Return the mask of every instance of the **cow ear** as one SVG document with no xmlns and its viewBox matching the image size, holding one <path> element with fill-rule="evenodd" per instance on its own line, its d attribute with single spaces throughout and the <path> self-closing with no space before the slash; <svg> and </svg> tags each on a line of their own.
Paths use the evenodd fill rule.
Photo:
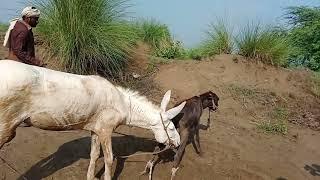
<svg viewBox="0 0 320 180">
<path fill-rule="evenodd" d="M 179 114 L 184 107 L 186 103 L 186 101 L 184 101 L 184 102 L 180 104 L 180 105 L 170 109 L 169 110 L 165 112 L 167 116 L 169 119 L 173 119 L 175 116 Z"/>
<path fill-rule="evenodd" d="M 162 112 L 166 112 L 166 108 L 170 100 L 171 94 L 171 90 L 168 90 L 165 94 L 161 102 L 161 108 Z"/>
</svg>

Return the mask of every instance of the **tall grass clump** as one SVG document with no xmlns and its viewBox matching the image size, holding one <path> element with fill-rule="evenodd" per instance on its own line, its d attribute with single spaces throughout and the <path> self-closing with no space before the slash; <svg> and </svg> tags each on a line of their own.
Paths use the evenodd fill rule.
<svg viewBox="0 0 320 180">
<path fill-rule="evenodd" d="M 201 60 L 203 56 L 201 49 L 202 48 L 197 47 L 195 48 L 193 48 L 186 50 L 185 54 L 186 58 L 189 58 L 195 60 Z"/>
<path fill-rule="evenodd" d="M 256 25 L 249 25 L 249 23 L 246 27 L 241 30 L 239 35 L 236 39 L 236 43 L 239 54 L 246 57 L 262 61 L 263 63 L 275 65 L 281 65 L 283 66 L 287 65 L 288 57 L 290 51 L 290 47 L 285 37 L 275 29 L 271 28 L 264 28 L 258 24 Z"/>
<path fill-rule="evenodd" d="M 203 56 L 212 56 L 218 54 L 231 54 L 233 49 L 234 43 L 233 44 L 232 32 L 227 26 L 227 25 L 224 21 L 220 20 L 216 24 L 212 23 L 209 27 L 209 29 L 207 32 L 207 36 L 206 38 L 200 47 L 200 50 Z"/>
<path fill-rule="evenodd" d="M 122 0 L 35 0 L 35 4 L 40 8 L 42 13 L 38 30 L 39 34 L 49 48 L 49 52 L 57 57 L 65 65 L 66 71 L 81 74 L 93 74 L 97 73 L 101 75 L 115 77 L 124 67 L 131 48 L 136 38 L 135 33 L 125 20 L 125 11 L 127 6 L 126 1 Z"/>
<path fill-rule="evenodd" d="M 160 49 L 169 45 L 172 41 L 170 32 L 168 26 L 157 21 L 153 19 L 144 19 L 136 22 L 136 26 L 139 37 L 142 41 L 149 45 L 153 50 Z"/>
<path fill-rule="evenodd" d="M 136 23 L 136 28 L 139 39 L 148 45 L 149 45 L 152 51 L 152 55 L 163 58 L 170 59 L 178 58 L 184 56 L 184 49 L 181 42 L 177 41 L 174 40 L 170 32 L 169 27 L 165 24 L 163 24 L 153 19 L 141 19 L 143 20 L 138 20 Z"/>
</svg>

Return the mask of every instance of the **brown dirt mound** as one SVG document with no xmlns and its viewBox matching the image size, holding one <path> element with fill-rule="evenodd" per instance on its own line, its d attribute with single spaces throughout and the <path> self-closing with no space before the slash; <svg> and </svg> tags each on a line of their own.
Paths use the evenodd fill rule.
<svg viewBox="0 0 320 180">
<path fill-rule="evenodd" d="M 244 106 L 246 110 L 250 109 L 257 112 L 267 108 L 271 108 L 275 106 L 285 106 L 290 110 L 292 121 L 316 129 L 320 129 L 320 101 L 310 91 L 310 84 L 309 79 L 311 72 L 304 70 L 292 70 L 254 63 L 249 62 L 243 58 L 230 55 L 218 55 L 213 60 L 200 62 L 188 61 L 182 61 L 162 66 L 160 72 L 157 73 L 155 80 L 162 89 L 172 89 L 178 99 L 182 99 L 211 90 L 219 94 L 224 99 L 236 98 L 236 100 L 224 105 L 230 108 L 240 103 L 240 106 Z M 246 107 L 246 103 L 251 103 L 251 106 Z M 310 125 L 310 118 L 315 122 Z"/>
</svg>

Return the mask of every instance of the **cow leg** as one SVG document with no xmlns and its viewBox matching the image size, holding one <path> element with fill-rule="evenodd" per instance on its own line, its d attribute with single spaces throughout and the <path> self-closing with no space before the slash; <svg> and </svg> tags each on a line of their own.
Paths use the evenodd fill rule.
<svg viewBox="0 0 320 180">
<path fill-rule="evenodd" d="M 95 180 L 98 178 L 95 178 L 95 172 L 96 162 L 99 157 L 100 153 L 100 142 L 98 136 L 98 135 L 93 132 L 91 132 L 91 147 L 90 158 L 90 162 L 87 174 L 87 180 Z"/>
<path fill-rule="evenodd" d="M 111 174 L 113 159 L 112 144 L 111 139 L 112 131 L 106 131 L 100 134 L 99 133 L 99 138 L 102 146 L 104 157 L 105 169 L 104 180 L 111 180 Z"/>
<path fill-rule="evenodd" d="M 179 168 L 180 163 L 184 154 L 186 146 L 188 142 L 189 138 L 189 133 L 187 128 L 186 130 L 182 131 L 180 135 L 181 141 L 181 145 L 179 147 L 177 152 L 174 157 L 174 161 L 172 170 L 171 175 L 171 180 L 173 180 L 175 176 L 177 171 Z"/>
<path fill-rule="evenodd" d="M 6 123 L 0 122 L 0 150 L 4 145 L 5 144 L 9 142 L 16 136 L 16 132 L 17 124 L 11 123 Z M 12 122 L 14 122 L 13 120 Z"/>
<path fill-rule="evenodd" d="M 12 132 L 10 131 L 3 133 L 0 132 L 0 148 L 1 150 L 3 146 L 7 143 L 11 141 L 16 135 L 16 134 L 15 130 L 12 130 Z"/>
</svg>

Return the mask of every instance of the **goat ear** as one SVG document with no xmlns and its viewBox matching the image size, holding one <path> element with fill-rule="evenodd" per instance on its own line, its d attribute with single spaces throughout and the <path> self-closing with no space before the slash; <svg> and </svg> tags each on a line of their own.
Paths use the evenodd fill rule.
<svg viewBox="0 0 320 180">
<path fill-rule="evenodd" d="M 165 94 L 162 100 L 161 105 L 161 109 L 164 113 L 166 110 L 166 108 L 170 100 L 171 92 L 171 90 L 168 90 Z"/>
<path fill-rule="evenodd" d="M 186 101 L 185 101 L 178 106 L 168 110 L 168 111 L 165 112 L 167 116 L 169 119 L 173 119 L 175 116 L 179 114 L 184 107 L 186 103 Z"/>
</svg>

